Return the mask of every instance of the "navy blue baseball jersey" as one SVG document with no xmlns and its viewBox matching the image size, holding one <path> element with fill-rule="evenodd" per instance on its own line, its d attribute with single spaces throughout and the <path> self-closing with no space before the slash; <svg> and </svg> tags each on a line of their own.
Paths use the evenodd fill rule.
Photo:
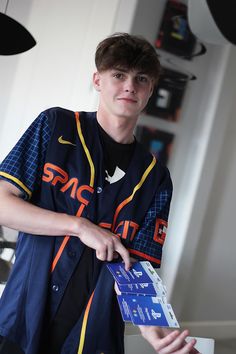
<svg viewBox="0 0 236 354">
<path fill-rule="evenodd" d="M 22 197 L 37 206 L 58 212 L 85 217 L 100 226 L 117 234 L 132 256 L 150 261 L 155 267 L 159 267 L 161 262 L 162 247 L 165 239 L 169 209 L 172 192 L 172 184 L 168 170 L 138 143 L 135 147 L 131 162 L 124 176 L 112 184 L 106 183 L 106 176 L 103 161 L 103 151 L 99 137 L 96 112 L 74 112 L 60 108 L 53 108 L 41 113 L 28 129 L 0 166 L 0 177 L 12 183 L 22 191 Z M 15 263 L 0 302 L 0 335 L 5 336 L 18 345 L 27 354 L 36 354 L 38 351 L 48 296 L 50 297 L 49 318 L 53 319 L 62 300 L 63 294 L 78 263 L 85 247 L 78 238 L 67 235 L 63 237 L 52 237 L 32 235 L 20 232 L 18 238 Z M 92 290 L 84 310 L 65 342 L 61 352 L 73 354 L 109 353 L 120 354 L 124 352 L 123 336 L 124 328 L 114 293 L 113 279 L 107 270 L 104 262 L 98 262 Z"/>
</svg>

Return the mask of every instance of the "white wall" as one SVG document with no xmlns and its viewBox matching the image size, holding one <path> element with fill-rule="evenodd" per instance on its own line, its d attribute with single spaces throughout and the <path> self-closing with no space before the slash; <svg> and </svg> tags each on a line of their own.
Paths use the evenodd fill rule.
<svg viewBox="0 0 236 354">
<path fill-rule="evenodd" d="M 195 59 L 191 62 L 175 59 L 176 68 L 192 72 L 197 75 L 197 81 L 190 82 L 187 88 L 180 120 L 177 127 L 169 124 L 165 126 L 160 119 L 143 116 L 142 122 L 158 128 L 164 128 L 175 133 L 174 151 L 169 165 L 174 183 L 174 194 L 171 209 L 167 238 L 164 248 L 163 262 L 160 273 L 167 286 L 169 297 L 180 322 L 193 328 L 194 335 L 220 337 L 235 335 L 236 325 L 236 308 L 235 304 L 236 282 L 234 269 L 235 263 L 235 243 L 233 214 L 235 209 L 234 193 L 232 189 L 235 178 L 235 169 L 232 156 L 233 152 L 226 154 L 230 149 L 234 149 L 232 123 L 228 126 L 229 117 L 234 116 L 235 104 L 235 59 L 235 48 L 229 45 L 223 47 L 206 44 L 208 52 L 203 56 Z M 150 1 L 148 7 L 140 0 L 134 21 L 133 28 L 141 34 L 148 34 L 150 40 L 155 38 L 157 32 L 148 18 L 153 19 L 155 11 L 162 10 L 164 0 Z M 159 12 L 155 17 L 160 20 Z M 225 184 L 222 184 L 223 175 Z M 227 178 L 225 169 L 227 165 Z M 144 16 L 144 22 L 140 21 Z"/>
<path fill-rule="evenodd" d="M 228 329 L 232 335 L 232 327 L 235 334 L 236 324 L 236 314 L 235 297 L 236 293 L 235 252 L 236 247 L 235 226 L 236 196 L 235 191 L 236 169 L 236 133 L 235 108 L 236 89 L 235 80 L 236 74 L 235 70 L 236 48 L 232 47 L 226 69 L 225 79 L 221 88 L 221 94 L 215 125 L 212 131 L 212 135 L 208 150 L 208 158 L 204 167 L 202 178 L 202 185 L 199 189 L 199 194 L 203 189 L 203 185 L 210 171 L 211 165 L 211 157 L 215 159 L 215 151 L 214 146 L 220 143 L 221 147 L 219 152 L 216 168 L 210 189 L 210 194 L 206 206 L 201 227 L 200 238 L 188 284 L 184 292 L 185 300 L 182 304 L 181 316 L 186 321 L 213 321 L 213 325 L 220 327 L 224 335 Z M 218 133 L 223 131 L 222 142 L 218 138 Z M 222 109 L 228 111 L 227 115 L 223 114 Z"/>
<path fill-rule="evenodd" d="M 15 55 L 11 56 L 0 56 L 0 139 L 0 162 L 3 156 L 2 153 L 7 143 L 5 137 L 3 143 L 3 138 L 2 131 L 4 123 L 6 120 L 7 108 L 10 104 L 11 91 L 13 87 L 17 71 L 18 63 L 21 56 Z M 27 21 L 30 10 L 30 6 L 31 0 L 22 0 L 20 6 L 15 7 L 14 2 L 9 2 L 7 10 L 7 15 L 14 17 L 18 20 L 24 25 Z M 0 0 L 0 11 L 5 12 L 6 8 L 7 0 Z M 7 33 L 2 33 L 1 36 L 7 36 Z M 13 129 L 11 132 L 14 139 L 14 134 Z M 7 136 L 11 135 L 8 131 Z M 8 128 L 11 129 L 11 127 Z"/>
<path fill-rule="evenodd" d="M 211 333 L 218 337 L 234 337 L 236 329 L 236 317 L 235 296 L 236 292 L 235 259 L 235 216 L 234 186 L 235 174 L 234 157 L 235 147 L 234 143 L 235 121 L 234 113 L 235 109 L 235 71 L 236 49 L 231 47 L 225 62 L 226 66 L 220 87 L 219 95 L 215 109 L 214 118 L 209 139 L 196 194 L 192 208 L 184 245 L 173 290 L 173 303 L 178 309 L 179 316 L 182 321 L 192 322 L 194 330 L 199 335 Z"/>
</svg>

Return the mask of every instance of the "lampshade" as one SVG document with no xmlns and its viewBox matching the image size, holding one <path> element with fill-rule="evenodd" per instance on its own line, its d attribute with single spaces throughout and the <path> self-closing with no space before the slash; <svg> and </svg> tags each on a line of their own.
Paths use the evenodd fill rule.
<svg viewBox="0 0 236 354">
<path fill-rule="evenodd" d="M 18 54 L 26 51 L 30 49 L 36 45 L 36 41 L 35 40 L 25 27 L 15 20 L 5 14 L 0 13 L 0 55 L 9 55 Z"/>
<path fill-rule="evenodd" d="M 208 43 L 217 44 L 236 44 L 236 32 L 235 9 L 235 0 L 217 1 L 219 0 L 188 0 L 188 20 L 190 28 L 194 35 L 201 40 Z"/>
</svg>

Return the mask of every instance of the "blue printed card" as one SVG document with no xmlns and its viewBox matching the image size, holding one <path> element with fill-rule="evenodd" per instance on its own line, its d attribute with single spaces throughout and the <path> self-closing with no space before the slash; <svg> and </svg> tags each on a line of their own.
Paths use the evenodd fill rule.
<svg viewBox="0 0 236 354">
<path fill-rule="evenodd" d="M 121 296 L 117 296 L 118 301 L 122 317 L 123 321 L 125 322 L 129 322 L 133 321 L 131 319 L 129 307 L 125 298 L 126 297 Z"/>
<path fill-rule="evenodd" d="M 179 328 L 179 325 L 172 308 L 170 304 L 163 302 L 161 298 L 155 297 L 149 297 L 126 295 L 119 295 L 117 296 L 123 319 L 125 313 L 126 321 L 130 321 L 130 317 L 134 325 L 153 325 L 161 327 Z"/>
<path fill-rule="evenodd" d="M 119 262 L 115 263 L 108 263 L 107 266 L 116 281 L 119 285 L 127 284 L 154 283 L 162 283 L 161 279 L 160 278 L 153 267 L 152 266 L 150 262 L 146 261 L 141 261 L 143 262 L 137 262 L 133 264 L 131 269 L 127 272 L 125 269 L 124 263 Z"/>
<path fill-rule="evenodd" d="M 151 283 L 147 283 L 127 284 L 119 284 L 117 283 L 118 288 L 121 293 L 124 294 L 133 294 L 140 295 L 157 296 L 159 297 L 166 296 L 166 291 L 163 285 L 161 284 Z"/>
<path fill-rule="evenodd" d="M 166 294 L 166 288 L 163 284 L 161 279 L 149 261 L 143 261 L 134 263 L 132 267 L 129 271 L 125 271 L 124 263 L 110 263 L 106 265 L 112 274 L 116 282 L 115 289 L 117 293 L 117 297 L 122 317 L 125 322 L 131 322 L 135 325 L 153 325 L 162 327 L 179 328 L 179 325 L 172 308 L 170 304 L 167 303 Z"/>
</svg>

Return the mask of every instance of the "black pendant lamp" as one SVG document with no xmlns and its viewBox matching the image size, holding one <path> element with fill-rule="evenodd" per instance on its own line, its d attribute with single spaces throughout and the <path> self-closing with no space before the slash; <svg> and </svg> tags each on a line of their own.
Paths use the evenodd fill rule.
<svg viewBox="0 0 236 354">
<path fill-rule="evenodd" d="M 0 55 L 12 55 L 21 53 L 26 51 L 30 49 L 36 45 L 36 42 L 32 35 L 29 33 L 27 29 L 18 22 L 12 18 L 6 15 L 6 13 L 8 2 L 7 3 L 5 13 L 0 13 Z"/>
<path fill-rule="evenodd" d="M 215 44 L 232 44 L 236 45 L 236 32 L 235 9 L 235 0 L 228 0 L 224 1 L 218 0 L 188 0 L 188 15 L 189 25 L 192 31 L 196 37 L 205 42 Z"/>
</svg>

